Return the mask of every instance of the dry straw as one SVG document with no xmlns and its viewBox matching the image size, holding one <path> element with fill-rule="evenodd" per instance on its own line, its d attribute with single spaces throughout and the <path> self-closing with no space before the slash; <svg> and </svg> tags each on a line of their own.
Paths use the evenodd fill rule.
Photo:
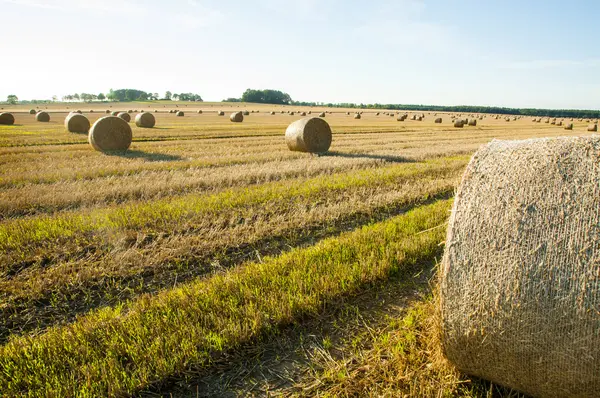
<svg viewBox="0 0 600 398">
<path fill-rule="evenodd" d="M 143 112 L 145 113 L 140 113 L 136 115 L 135 119 L 135 123 L 137 127 L 144 128 L 152 128 L 156 125 L 156 120 L 153 114 L 148 112 Z"/>
<path fill-rule="evenodd" d="M 47 112 L 41 111 L 36 114 L 36 120 L 39 122 L 49 122 L 50 120 L 50 116 Z"/>
<path fill-rule="evenodd" d="M 330 147 L 332 140 L 332 132 L 328 123 L 324 120 L 320 118 L 309 117 L 298 120 L 290 124 L 287 129 L 285 134 L 285 138 L 288 148 L 293 151 L 317 153 L 326 153 Z"/>
<path fill-rule="evenodd" d="M 65 127 L 69 132 L 76 133 L 87 133 L 90 129 L 90 123 L 87 117 L 81 114 L 75 113 L 70 113 L 65 119 Z"/>
<path fill-rule="evenodd" d="M 239 123 L 243 122 L 244 118 L 243 112 L 239 111 L 237 112 L 233 112 L 230 116 L 230 121 L 233 122 Z"/>
<path fill-rule="evenodd" d="M 0 124 L 3 125 L 13 125 L 15 121 L 15 120 L 14 116 L 10 113 L 4 112 L 5 113 L 0 113 Z"/>
<path fill-rule="evenodd" d="M 440 273 L 442 344 L 447 358 L 463 372 L 501 384 L 534 396 L 545 397 L 598 397 L 600 392 L 600 275 L 597 270 L 600 254 L 600 194 L 600 136 L 533 139 L 522 141 L 493 141 L 479 150 L 468 165 L 457 193 L 449 223 L 445 252 Z"/>
<path fill-rule="evenodd" d="M 128 149 L 132 141 L 132 130 L 129 124 L 120 117 L 110 116 L 106 116 L 96 121 L 90 130 L 88 139 L 93 148 L 99 151 L 109 151 L 124 150 Z"/>
<path fill-rule="evenodd" d="M 120 112 L 117 116 L 127 122 L 131 122 L 131 117 L 129 113 L 124 112 Z"/>
</svg>

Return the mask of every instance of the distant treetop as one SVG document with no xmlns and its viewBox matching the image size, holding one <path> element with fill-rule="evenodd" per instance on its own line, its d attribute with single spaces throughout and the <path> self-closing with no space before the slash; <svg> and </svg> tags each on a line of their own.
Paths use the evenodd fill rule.
<svg viewBox="0 0 600 398">
<path fill-rule="evenodd" d="M 261 90 L 247 89 L 243 94 L 241 98 L 241 102 L 261 103 L 272 104 L 278 104 L 287 105 L 292 103 L 292 100 L 289 94 L 276 90 L 269 89 Z"/>
</svg>

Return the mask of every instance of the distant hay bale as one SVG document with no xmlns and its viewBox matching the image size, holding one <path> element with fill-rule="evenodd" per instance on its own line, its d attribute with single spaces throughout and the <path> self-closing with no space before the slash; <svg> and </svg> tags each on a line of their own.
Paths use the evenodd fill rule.
<svg viewBox="0 0 600 398">
<path fill-rule="evenodd" d="M 280 113 L 283 114 L 286 112 L 282 110 Z"/>
<path fill-rule="evenodd" d="M 108 151 L 127 150 L 131 144 L 132 140 L 132 130 L 130 126 L 126 121 L 119 117 L 111 116 L 106 116 L 97 120 L 91 128 L 88 137 L 89 142 L 95 150 L 102 151 Z"/>
<path fill-rule="evenodd" d="M 379 116 L 380 114 L 380 112 L 376 112 L 376 116 Z"/>
<path fill-rule="evenodd" d="M 449 223 L 440 275 L 441 344 L 446 357 L 462 372 L 501 384 L 535 397 L 597 397 L 600 390 L 600 318 L 598 311 L 600 300 L 600 277 L 598 273 L 600 202 L 598 191 L 600 184 L 600 136 L 533 139 L 522 141 L 494 141 L 478 150 L 469 164 L 457 192 Z"/>
<path fill-rule="evenodd" d="M 552 120 L 554 121 L 550 121 L 552 122 L 549 124 L 554 125 L 556 124 L 556 121 Z"/>
<path fill-rule="evenodd" d="M 36 110 L 34 109 L 30 109 L 29 114 L 34 115 L 36 114 Z"/>
<path fill-rule="evenodd" d="M 563 122 L 561 121 L 559 121 L 555 124 L 558 126 L 562 126 L 563 124 Z"/>
<path fill-rule="evenodd" d="M 12 114 L 7 112 L 2 112 L 4 113 L 0 113 L 0 124 L 3 125 L 12 125 L 15 123 L 15 119 L 13 115 Z"/>
<path fill-rule="evenodd" d="M 469 126 L 476 126 L 477 124 L 477 119 L 470 119 L 468 123 Z"/>
<path fill-rule="evenodd" d="M 275 113 L 276 112 L 272 111 L 271 110 L 270 115 L 275 115 Z"/>
<path fill-rule="evenodd" d="M 321 118 L 324 118 L 325 116 L 325 112 L 321 112 L 318 116 Z"/>
<path fill-rule="evenodd" d="M 350 115 L 350 112 L 346 112 L 346 115 Z"/>
<path fill-rule="evenodd" d="M 111 111 L 107 109 L 105 112 L 106 114 L 110 114 L 111 112 Z"/>
<path fill-rule="evenodd" d="M 294 116 L 295 114 L 295 112 L 291 111 L 290 110 L 289 115 Z"/>
<path fill-rule="evenodd" d="M 417 118 L 417 116 L 416 115 L 412 115 L 411 118 L 411 120 L 416 120 Z"/>
<path fill-rule="evenodd" d="M 285 135 L 286 144 L 290 150 L 295 151 L 315 153 L 324 153 L 328 151 L 331 145 L 332 139 L 332 132 L 328 123 L 320 118 L 309 117 L 298 120 L 290 124 L 287 129 Z"/>
<path fill-rule="evenodd" d="M 87 117 L 81 114 L 75 113 L 70 113 L 65 119 L 65 127 L 69 132 L 76 133 L 88 133 L 90 129 L 90 123 Z"/>
<path fill-rule="evenodd" d="M 250 112 L 246 110 L 244 111 L 243 112 L 243 116 L 247 116 L 251 113 Z"/>
<path fill-rule="evenodd" d="M 361 115 L 360 113 L 356 113 L 354 116 L 354 119 L 361 119 Z"/>
<path fill-rule="evenodd" d="M 456 128 L 463 128 L 465 123 L 464 124 L 464 120 L 460 119 L 456 119 L 458 120 L 455 120 L 453 126 Z"/>
<path fill-rule="evenodd" d="M 438 118 L 440 117 L 436 118 L 434 122 L 440 124 L 438 123 L 442 123 L 442 118 Z"/>
<path fill-rule="evenodd" d="M 311 113 L 312 115 L 312 111 L 308 111 L 309 116 Z"/>
<path fill-rule="evenodd" d="M 158 113 L 159 112 L 156 108 L 154 111 L 154 113 Z"/>
<path fill-rule="evenodd" d="M 152 128 L 156 125 L 156 120 L 153 114 L 148 112 L 144 112 L 136 115 L 135 119 L 135 123 L 137 127 L 146 128 Z"/>
<path fill-rule="evenodd" d="M 89 113 L 94 113 L 94 110 L 89 110 Z"/>
<path fill-rule="evenodd" d="M 587 129 L 588 132 L 597 132 L 598 129 L 597 124 L 590 124 Z"/>
<path fill-rule="evenodd" d="M 218 116 L 224 116 L 224 111 L 219 111 L 217 112 Z"/>
<path fill-rule="evenodd" d="M 120 112 L 117 116 L 127 122 L 131 122 L 131 117 L 129 113 L 124 112 Z"/>
<path fill-rule="evenodd" d="M 569 123 L 565 125 L 564 129 L 567 130 L 573 130 L 573 123 Z"/>
<path fill-rule="evenodd" d="M 80 110 L 76 110 L 72 112 L 76 113 L 81 114 L 82 114 L 82 111 Z"/>
<path fill-rule="evenodd" d="M 49 122 L 50 120 L 50 116 L 47 112 L 43 111 L 39 111 L 41 112 L 36 113 L 36 120 L 39 122 Z"/>
<path fill-rule="evenodd" d="M 127 113 L 131 114 L 132 112 L 133 114 L 133 110 L 128 110 Z"/>
<path fill-rule="evenodd" d="M 404 121 L 408 118 L 408 115 L 406 114 L 402 115 L 399 115 L 397 119 L 397 121 L 403 122 Z M 390 116 L 394 116 L 393 114 Z"/>
<path fill-rule="evenodd" d="M 419 121 L 423 121 L 423 117 L 422 116 L 418 116 L 416 120 Z"/>
<path fill-rule="evenodd" d="M 198 114 L 202 114 L 204 112 L 202 110 L 198 110 L 197 112 Z"/>
<path fill-rule="evenodd" d="M 114 111 L 110 114 L 113 116 L 118 116 L 120 112 L 121 113 L 120 111 Z"/>
<path fill-rule="evenodd" d="M 177 111 L 175 115 L 178 117 L 182 117 L 184 116 L 184 112 L 182 111 Z"/>
<path fill-rule="evenodd" d="M 300 116 L 305 116 L 308 114 L 306 112 L 302 112 L 301 111 Z"/>
<path fill-rule="evenodd" d="M 237 112 L 235 112 L 231 113 L 230 117 L 230 121 L 233 122 L 239 123 L 243 122 L 244 118 L 243 112 L 239 111 Z"/>
</svg>

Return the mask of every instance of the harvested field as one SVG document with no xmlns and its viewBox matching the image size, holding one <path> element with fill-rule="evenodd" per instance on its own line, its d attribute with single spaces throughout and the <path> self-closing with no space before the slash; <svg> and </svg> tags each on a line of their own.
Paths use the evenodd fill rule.
<svg viewBox="0 0 600 398">
<path fill-rule="evenodd" d="M 512 391 L 460 374 L 442 358 L 435 333 L 432 293 L 428 282 L 441 255 L 453 194 L 474 150 L 494 138 L 513 139 L 587 134 L 588 122 L 574 120 L 572 130 L 523 118 L 509 122 L 489 116 L 456 130 L 450 113 L 425 113 L 422 121 L 379 116 L 374 110 L 326 109 L 333 136 L 330 151 L 318 155 L 288 150 L 285 129 L 303 113 L 325 116 L 326 108 L 246 104 L 178 102 L 186 117 L 167 111 L 173 104 L 139 103 L 127 105 L 133 109 L 157 109 L 154 128 L 142 128 L 131 122 L 133 141 L 127 152 L 95 152 L 84 135 L 68 133 L 63 123 L 70 110 L 58 103 L 49 107 L 50 122 L 39 123 L 26 107 L 5 106 L 15 118 L 15 125 L 0 125 L 0 282 L 0 391 L 9 396 L 129 395 L 224 396 L 271 394 L 289 396 L 482 396 L 518 396 Z M 103 105 L 86 114 L 91 124 L 106 116 L 105 109 L 124 109 L 118 104 Z M 242 123 L 233 123 L 218 112 L 233 113 L 242 109 L 254 109 Z M 360 121 L 346 114 L 360 114 Z"/>
</svg>

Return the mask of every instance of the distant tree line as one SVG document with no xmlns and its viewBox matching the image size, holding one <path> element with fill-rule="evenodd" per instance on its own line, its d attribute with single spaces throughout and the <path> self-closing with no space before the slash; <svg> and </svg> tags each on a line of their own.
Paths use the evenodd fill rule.
<svg viewBox="0 0 600 398">
<path fill-rule="evenodd" d="M 278 90 L 267 89 L 263 90 L 247 89 L 242 95 L 240 99 L 234 98 L 228 98 L 222 102 L 242 102 L 259 103 L 272 104 L 287 105 L 292 103 L 292 100 L 289 94 L 282 92 Z"/>
<path fill-rule="evenodd" d="M 559 109 L 527 108 L 518 108 L 498 107 L 476 106 L 463 105 L 451 106 L 423 105 L 397 104 L 378 104 L 332 103 L 292 101 L 292 105 L 305 106 L 337 107 L 350 108 L 375 109 L 384 109 L 416 111 L 451 112 L 462 113 L 478 113 L 499 114 L 533 116 L 560 117 L 579 118 L 600 118 L 600 110 Z"/>
</svg>

